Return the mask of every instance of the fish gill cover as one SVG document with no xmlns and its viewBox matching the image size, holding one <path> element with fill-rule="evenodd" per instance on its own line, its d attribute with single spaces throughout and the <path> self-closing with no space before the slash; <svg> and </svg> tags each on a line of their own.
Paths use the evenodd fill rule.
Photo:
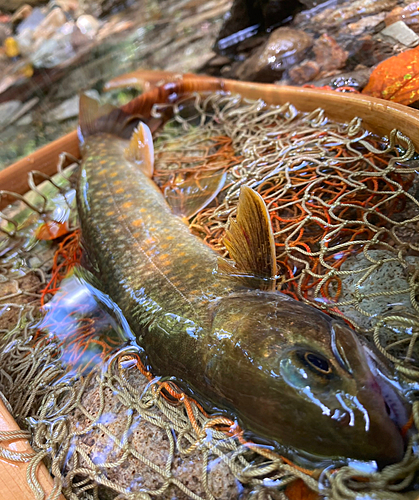
<svg viewBox="0 0 419 500">
<path fill-rule="evenodd" d="M 394 130 L 387 142 L 364 131 L 358 118 L 347 124 L 332 123 L 320 109 L 310 114 L 299 113 L 293 106 L 266 107 L 262 101 L 245 101 L 236 96 L 213 94 L 206 96 L 197 95 L 173 106 L 173 117 L 155 137 L 156 167 L 154 178 L 168 198 L 173 195 L 180 204 L 187 188 L 225 170 L 227 181 L 212 203 L 189 219 L 190 230 L 223 256 L 229 255 L 222 241 L 229 216 L 236 211 L 240 186 L 248 185 L 261 194 L 268 207 L 274 231 L 279 279 L 276 287 L 282 292 L 347 320 L 363 336 L 373 342 L 382 354 L 395 364 L 396 379 L 412 402 L 412 417 L 405 430 L 409 442 L 403 460 L 377 472 L 372 465 L 364 472 L 358 464 L 305 470 L 267 446 L 254 445 L 231 419 L 209 415 L 170 380 L 155 379 L 141 361 L 138 350 L 122 342 L 120 329 L 105 311 L 94 308 L 85 288 L 78 289 L 77 309 L 69 307 L 74 289 L 60 281 L 80 258 L 74 207 L 74 165 L 30 193 L 28 209 L 23 202 L 3 212 L 1 277 L 5 292 L 1 300 L 0 389 L 21 426 L 31 430 L 34 456 L 25 458 L 33 469 L 42 458 L 49 464 L 56 486 L 53 498 L 61 491 L 69 498 L 122 498 L 136 492 L 143 498 L 157 494 L 164 498 L 231 498 L 246 494 L 277 499 L 283 492 L 293 499 L 295 481 L 303 481 L 313 493 L 331 498 L 361 498 L 381 491 L 389 499 L 399 499 L 415 488 L 415 474 L 419 467 L 417 448 L 418 402 L 415 395 L 418 373 L 418 234 L 419 208 L 415 152 L 410 140 Z M 55 240 L 33 238 L 36 227 L 53 219 L 62 224 L 67 220 L 68 234 Z M 28 479 L 41 498 L 34 474 Z M 2 456 L 8 456 L 8 449 L 1 448 Z"/>
</svg>

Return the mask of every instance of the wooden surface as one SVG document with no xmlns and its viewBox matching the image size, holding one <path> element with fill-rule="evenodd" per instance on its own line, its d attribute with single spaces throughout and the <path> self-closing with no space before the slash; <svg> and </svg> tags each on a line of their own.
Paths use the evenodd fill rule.
<svg viewBox="0 0 419 500">
<path fill-rule="evenodd" d="M 355 94 L 297 87 L 253 83 L 199 76 L 190 74 L 182 76 L 177 73 L 144 71 L 142 70 L 119 77 L 108 84 L 108 88 L 117 88 L 124 85 L 146 86 L 150 90 L 122 107 L 125 111 L 148 116 L 154 103 L 174 102 L 182 94 L 195 91 L 213 91 L 222 90 L 240 94 L 244 97 L 252 99 L 262 98 L 269 104 L 279 105 L 290 102 L 300 110 L 310 112 L 321 106 L 326 112 L 327 116 L 337 121 L 346 122 L 357 116 L 361 118 L 366 129 L 385 137 L 395 128 L 411 138 L 417 150 L 419 150 L 419 111 L 381 99 Z M 79 151 L 77 133 L 74 131 L 29 155 L 0 172 L 0 189 L 12 191 L 23 194 L 28 190 L 27 175 L 30 170 L 38 170 L 50 175 L 56 172 L 58 157 L 61 152 L 66 152 L 78 157 Z M 0 209 L 12 201 L 4 197 L 0 201 Z M 152 86 L 161 82 L 167 82 L 157 88 Z"/>
<path fill-rule="evenodd" d="M 33 500 L 36 498 L 34 493 L 30 488 L 27 482 L 26 477 L 27 463 L 13 462 L 0 458 L 0 500 Z M 0 399 L 0 431 L 8 431 L 19 430 L 19 427 Z M 53 481 L 45 466 L 41 463 L 37 469 L 37 477 L 45 492 L 48 493 L 52 490 L 53 485 Z M 2 442 L 0 445 L 12 451 L 19 452 L 33 452 L 32 448 L 27 440 L 21 439 L 16 441 Z M 60 495 L 60 500 L 64 500 L 64 496 Z"/>
<path fill-rule="evenodd" d="M 0 190 L 5 190 L 23 194 L 29 190 L 28 181 L 28 173 L 33 170 L 37 170 L 49 175 L 54 175 L 57 171 L 58 156 L 63 152 L 69 153 L 76 157 L 79 157 L 79 151 L 78 140 L 76 130 L 51 143 L 39 149 L 33 153 L 0 171 Z M 11 197 L 2 197 L 0 200 L 0 209 L 14 201 Z"/>
</svg>

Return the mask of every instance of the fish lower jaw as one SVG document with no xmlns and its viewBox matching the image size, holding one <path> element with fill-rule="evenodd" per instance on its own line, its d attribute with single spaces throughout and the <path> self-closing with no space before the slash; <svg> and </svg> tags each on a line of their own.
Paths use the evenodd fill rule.
<svg viewBox="0 0 419 500">
<path fill-rule="evenodd" d="M 349 465 L 352 459 L 347 458 L 343 457 L 328 457 L 321 455 L 311 453 L 304 450 L 299 450 L 288 450 L 287 456 L 297 465 L 306 469 L 325 469 L 329 467 L 339 467 Z M 377 467 L 375 462 L 364 462 L 370 464 L 375 464 L 375 469 Z"/>
<path fill-rule="evenodd" d="M 379 467 L 376 460 L 372 459 L 363 459 L 355 457 L 350 457 L 336 454 L 332 455 L 325 444 L 324 453 L 318 453 L 290 446 L 283 445 L 280 442 L 258 436 L 250 432 L 246 432 L 246 438 L 247 438 L 258 445 L 268 447 L 283 456 L 287 458 L 300 467 L 311 470 L 316 469 L 325 469 L 331 466 L 335 468 L 354 464 L 359 470 L 369 470 L 374 473 Z M 316 448 L 321 448 L 321 445 Z"/>
</svg>

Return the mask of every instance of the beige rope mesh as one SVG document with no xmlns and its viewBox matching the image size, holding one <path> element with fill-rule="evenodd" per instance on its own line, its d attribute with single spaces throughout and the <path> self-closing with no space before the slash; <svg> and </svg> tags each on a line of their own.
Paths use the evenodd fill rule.
<svg viewBox="0 0 419 500">
<path fill-rule="evenodd" d="M 210 207 L 203 210 L 191 221 L 191 230 L 224 255 L 222 237 L 229 215 L 235 212 L 240 185 L 246 184 L 258 190 L 268 203 L 275 232 L 279 267 L 278 288 L 320 308 L 343 316 L 372 340 L 404 376 L 417 379 L 417 339 L 418 241 L 414 233 L 419 218 L 414 165 L 407 162 L 415 156 L 410 140 L 394 130 L 385 146 L 362 129 L 361 119 L 346 125 L 329 123 L 321 109 L 305 116 L 289 105 L 266 108 L 262 102 L 242 101 L 236 96 L 214 95 L 195 97 L 174 108 L 174 117 L 156 139 L 156 180 L 162 187 L 181 185 L 185 179 L 222 168 L 227 171 L 227 184 Z M 48 498 L 55 499 L 62 491 L 68 499 L 127 498 L 236 498 L 241 488 L 259 498 L 285 498 L 286 486 L 300 478 L 312 489 L 333 499 L 360 498 L 373 492 L 390 500 L 400 498 L 406 488 L 412 487 L 419 464 L 418 455 L 413 452 L 419 435 L 413 434 L 403 462 L 385 468 L 382 472 L 366 474 L 350 467 L 331 468 L 308 475 L 266 448 L 255 448 L 222 431 L 229 426 L 221 419 L 217 423 L 192 404 L 192 421 L 183 404 L 168 401 L 157 380 L 150 382 L 137 368 L 136 352 L 132 348 L 110 349 L 101 363 L 76 368 L 64 362 L 65 345 L 57 338 L 38 332 L 42 291 L 51 278 L 52 259 L 57 245 L 50 242 L 34 242 L 34 229 L 48 217 L 59 218 L 67 205 L 74 206 L 74 192 L 71 181 L 74 165 L 38 186 L 34 182 L 30 198 L 5 211 L 0 229 L 12 235 L 0 239 L 0 281 L 5 292 L 0 299 L 0 388 L 22 428 L 30 430 L 35 456 L 15 457 L 28 461 L 27 479 L 37 498 L 43 498 L 42 488 L 36 478 L 36 465 L 43 459 L 51 471 L 55 486 Z M 390 265 L 386 272 L 400 272 L 397 290 L 363 284 Z M 395 296 L 402 306 L 390 310 L 376 298 Z M 97 326 L 95 336 L 105 342 L 108 332 Z M 419 408 L 417 400 L 413 405 L 414 422 L 419 426 Z M 381 310 L 374 311 L 367 299 L 380 304 Z M 67 330 L 77 336 L 77 321 Z M 8 438 L 1 432 L 0 442 Z"/>
</svg>

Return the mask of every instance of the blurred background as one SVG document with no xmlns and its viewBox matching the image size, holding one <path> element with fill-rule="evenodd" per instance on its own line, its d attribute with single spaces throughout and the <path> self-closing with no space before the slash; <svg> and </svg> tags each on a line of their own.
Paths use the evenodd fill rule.
<svg viewBox="0 0 419 500">
<path fill-rule="evenodd" d="M 346 87 L 362 90 L 368 81 L 372 68 L 385 59 L 410 50 L 419 43 L 419 2 L 391 0 L 316 0 L 287 1 L 283 0 L 124 0 L 0 0 L 0 169 L 10 164 L 41 146 L 74 129 L 77 121 L 79 92 L 90 88 L 93 96 L 102 94 L 105 83 L 113 77 L 139 68 L 201 73 L 245 80 L 283 84 Z M 142 89 L 133 88 L 113 92 L 106 98 L 116 104 L 124 104 Z"/>
</svg>

